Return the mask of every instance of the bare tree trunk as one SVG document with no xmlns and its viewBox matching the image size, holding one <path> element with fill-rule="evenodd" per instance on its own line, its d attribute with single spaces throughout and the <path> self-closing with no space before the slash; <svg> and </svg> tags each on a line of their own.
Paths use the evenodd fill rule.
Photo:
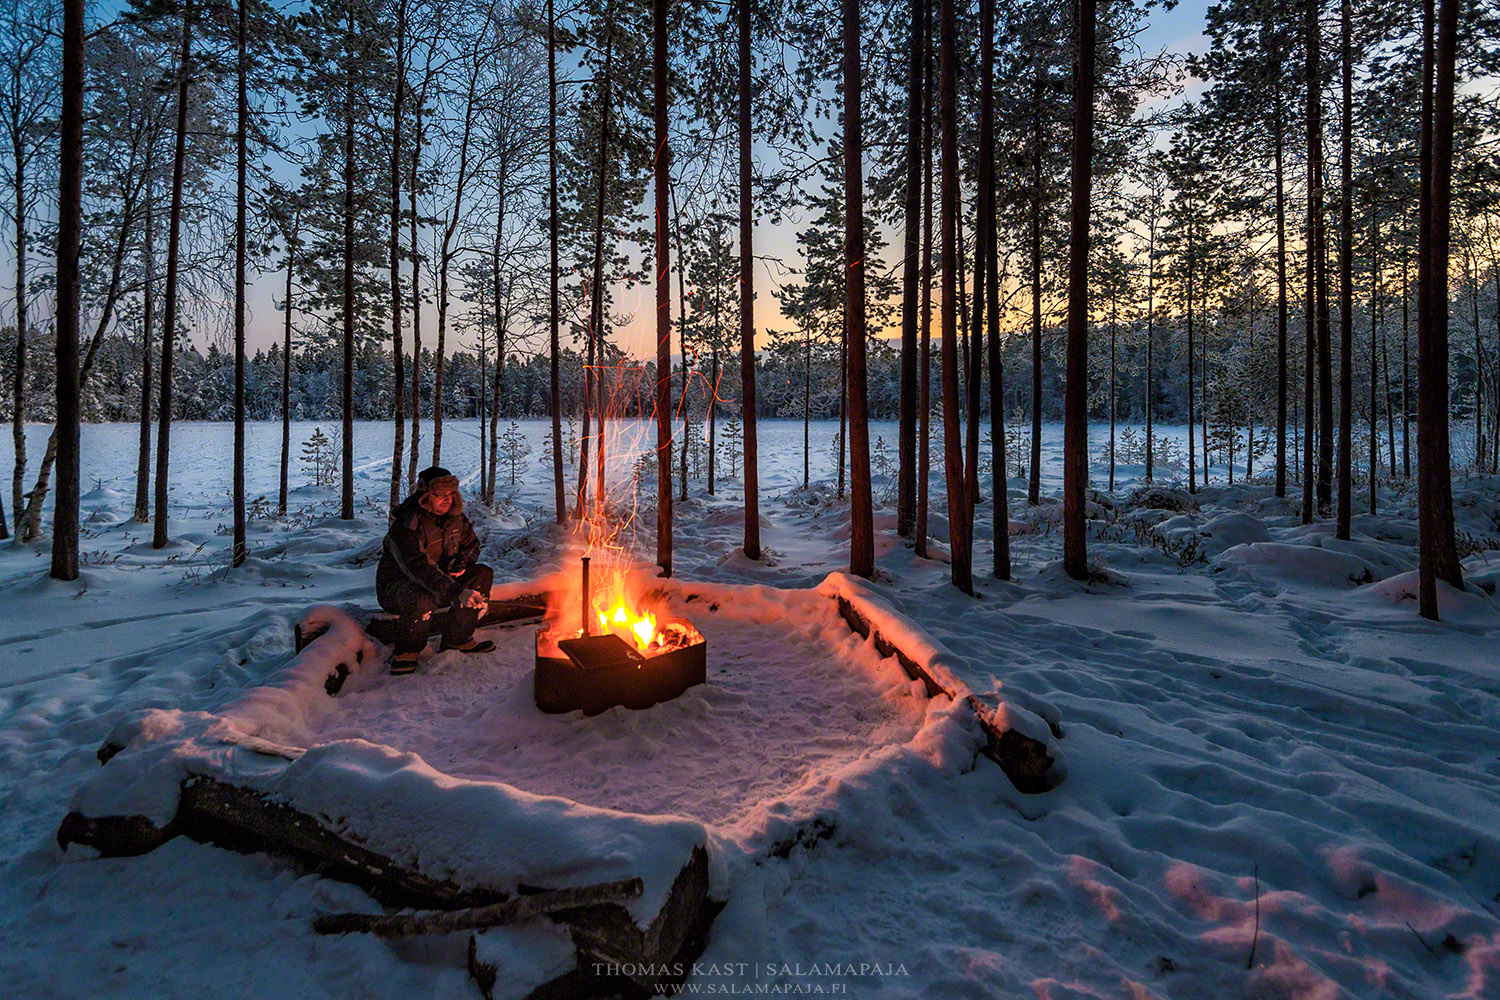
<svg viewBox="0 0 1500 1000">
<path fill-rule="evenodd" d="M 1003 398 L 1003 364 L 1000 347 L 999 328 L 1000 322 L 998 244 L 995 221 L 996 201 L 994 118 L 994 0 L 980 0 L 981 85 L 978 213 L 980 220 L 980 272 L 976 280 L 976 290 L 987 285 L 986 303 L 988 308 L 988 366 L 992 468 L 991 472 L 994 561 L 992 575 L 998 580 L 1009 580 L 1011 575 L 1005 425 Z"/>
<path fill-rule="evenodd" d="M 246 0 L 237 0 L 237 59 L 236 202 L 234 324 L 235 357 L 234 370 L 234 410 L 235 416 L 233 482 L 233 538 L 231 567 L 243 565 L 246 555 L 245 469 L 245 288 L 246 284 L 248 116 L 246 33 Z"/>
<path fill-rule="evenodd" d="M 402 0 L 396 5 L 396 28 L 395 83 L 391 138 L 389 244 L 393 378 L 393 428 L 394 438 L 388 502 L 392 514 L 401 501 L 401 470 L 405 447 L 405 368 L 402 323 L 403 304 L 400 274 L 400 216 L 402 129 L 406 91 L 406 1 Z"/>
<path fill-rule="evenodd" d="M 1422 135 L 1421 237 L 1418 284 L 1418 373 L 1419 603 L 1422 616 L 1435 621 L 1439 618 L 1437 580 L 1462 590 L 1463 584 L 1454 531 L 1448 416 L 1447 274 L 1449 257 L 1451 174 L 1453 163 L 1454 98 L 1458 2 L 1442 0 L 1435 49 L 1433 45 L 1433 0 L 1424 0 L 1424 109 Z"/>
<path fill-rule="evenodd" d="M 941 196 L 942 276 L 942 384 L 947 502 L 951 555 L 951 583 L 966 594 L 972 594 L 971 531 L 962 452 L 959 393 L 957 307 L 959 270 L 957 241 L 961 194 L 958 188 L 957 35 L 955 0 L 941 0 L 939 21 L 940 37 Z"/>
<path fill-rule="evenodd" d="M 1302 522 L 1310 525 L 1314 519 L 1317 472 L 1316 457 L 1315 408 L 1317 283 L 1320 222 L 1322 207 L 1321 152 L 1321 104 L 1319 78 L 1318 0 L 1308 0 L 1305 9 L 1304 25 L 1306 96 L 1306 137 L 1308 168 L 1305 247 L 1306 257 L 1304 392 L 1303 416 L 1306 423 L 1303 439 L 1304 460 Z"/>
<path fill-rule="evenodd" d="M 154 520 L 153 549 L 164 548 L 168 541 L 168 498 L 170 430 L 172 411 L 172 379 L 178 306 L 178 270 L 183 188 L 186 154 L 188 95 L 191 73 L 191 30 L 193 15 L 192 0 L 186 0 L 183 7 L 182 37 L 178 71 L 177 107 L 172 189 L 169 217 L 168 250 L 160 374 L 157 456 L 154 490 Z"/>
<path fill-rule="evenodd" d="M 1380 293 L 1379 222 L 1373 189 L 1371 203 L 1372 226 L 1370 251 L 1371 261 L 1371 301 L 1370 310 L 1371 326 L 1369 352 L 1370 367 L 1369 400 L 1370 464 L 1369 470 L 1370 512 L 1373 516 L 1377 511 L 1378 447 L 1377 361 L 1376 344 L 1378 337 L 1383 349 L 1384 341 L 1380 331 Z"/>
<path fill-rule="evenodd" d="M 1042 171 L 1042 126 L 1039 107 L 1042 97 L 1042 71 L 1039 64 L 1032 98 L 1037 108 L 1033 113 L 1032 186 L 1029 201 L 1029 237 L 1031 252 L 1032 348 L 1031 432 L 1028 501 L 1033 508 L 1040 504 L 1040 476 L 1042 421 L 1042 309 L 1041 296 L 1042 254 L 1041 231 Z"/>
<path fill-rule="evenodd" d="M 425 85 L 413 106 L 413 152 L 408 175 L 409 224 L 412 264 L 412 285 L 411 302 L 413 329 L 413 351 L 411 377 L 411 425 L 410 446 L 407 468 L 407 491 L 414 490 L 416 482 L 420 436 L 420 420 L 421 386 L 420 381 L 421 329 L 420 256 L 418 237 L 417 182 L 422 144 L 422 130 L 421 125 Z"/>
<path fill-rule="evenodd" d="M 1149 484 L 1153 482 L 1154 433 L 1153 421 L 1154 401 L 1154 291 L 1155 265 L 1155 237 L 1157 225 L 1157 200 L 1153 194 L 1151 201 L 1151 213 L 1149 218 L 1147 255 L 1148 261 L 1148 293 L 1147 316 L 1145 421 L 1146 427 L 1145 482 Z"/>
<path fill-rule="evenodd" d="M 744 470 L 742 474 L 745 524 L 744 551 L 748 559 L 757 560 L 761 557 L 759 516 L 757 423 L 755 386 L 753 217 L 752 192 L 751 127 L 752 97 L 751 0 L 740 0 L 737 6 L 739 58 L 738 72 L 739 190 L 742 422 Z"/>
<path fill-rule="evenodd" d="M 1187 427 L 1189 470 L 1189 493 L 1196 493 L 1196 472 L 1194 386 L 1194 285 L 1196 258 L 1195 253 L 1195 234 L 1194 221 L 1190 219 L 1188 223 L 1187 262 L 1188 271 L 1187 278 L 1187 386 L 1188 418 Z"/>
<path fill-rule="evenodd" d="M 27 357 L 28 318 L 26 263 L 27 239 L 27 205 L 25 181 L 26 156 L 23 147 L 24 131 L 19 122 L 12 120 L 11 127 L 15 176 L 15 323 L 16 335 L 13 380 L 12 429 L 14 448 L 14 467 L 12 477 L 12 505 L 18 534 L 22 534 L 23 487 L 27 462 L 24 424 Z M 17 89 L 18 101 L 13 111 L 18 114 L 21 65 L 18 60 L 13 67 L 14 85 Z"/>
<path fill-rule="evenodd" d="M 859 0 L 843 0 L 844 148 L 845 188 L 845 307 L 848 354 L 851 479 L 852 497 L 851 504 L 850 573 L 868 579 L 874 572 L 873 511 L 869 443 L 864 254 L 862 84 L 860 13 Z"/>
<path fill-rule="evenodd" d="M 1273 120 L 1273 141 L 1275 158 L 1278 302 L 1277 309 L 1277 409 L 1276 480 L 1275 495 L 1282 499 L 1286 496 L 1287 464 L 1288 349 L 1288 305 L 1285 196 L 1283 155 L 1284 127 L 1279 86 L 1275 100 Z"/>
<path fill-rule="evenodd" d="M 1340 352 L 1338 449 L 1336 473 L 1338 484 L 1336 539 L 1349 540 L 1351 531 L 1353 480 L 1352 434 L 1353 310 L 1352 134 L 1353 120 L 1352 97 L 1352 49 L 1350 0 L 1342 0 L 1341 13 L 1342 115 L 1341 149 L 1340 248 L 1339 254 Z"/>
<path fill-rule="evenodd" d="M 930 471 L 930 429 L 931 411 L 930 388 L 932 260 L 933 237 L 933 174 L 932 151 L 934 73 L 933 60 L 933 4 L 928 0 L 925 7 L 923 112 L 923 214 L 920 340 L 919 363 L 919 424 L 917 502 L 917 519 L 915 527 L 915 554 L 926 559 L 927 549 Z"/>
<path fill-rule="evenodd" d="M 1086 542 L 1085 491 L 1087 480 L 1088 293 L 1089 218 L 1091 203 L 1091 174 L 1094 116 L 1095 27 L 1096 0 L 1076 0 L 1074 107 L 1067 361 L 1065 396 L 1064 485 L 1063 497 L 1064 569 L 1072 579 L 1082 580 L 1088 577 Z"/>
<path fill-rule="evenodd" d="M 559 524 L 565 523 L 566 517 L 561 430 L 559 314 L 559 224 L 556 117 L 556 45 L 554 0 L 547 0 L 548 50 L 548 82 L 549 244 L 549 318 L 550 354 L 549 377 L 550 381 L 555 520 Z"/>
<path fill-rule="evenodd" d="M 605 13 L 605 52 L 600 106 L 600 146 L 598 163 L 590 317 L 584 385 L 584 407 L 579 476 L 577 517 L 587 518 L 589 465 L 593 418 L 597 418 L 600 471 L 598 493 L 593 503 L 602 511 L 604 502 L 602 473 L 605 411 L 603 406 L 602 373 L 604 365 L 602 327 L 605 319 L 603 277 L 603 234 L 606 205 L 610 137 L 609 124 L 613 30 L 612 5 Z"/>
<path fill-rule="evenodd" d="M 60 168 L 56 270 L 56 437 L 60 440 L 51 552 L 51 578 L 64 581 L 78 579 L 80 434 L 79 314 L 80 304 L 79 258 L 82 226 L 82 194 L 83 92 L 85 83 L 84 0 L 64 0 L 62 59 L 62 95 L 59 126 Z"/>
<path fill-rule="evenodd" d="M 1327 517 L 1333 513 L 1334 433 L 1332 370 L 1332 341 L 1327 282 L 1327 243 L 1323 204 L 1324 198 L 1321 104 L 1320 32 L 1318 19 L 1320 8 L 1319 0 L 1310 0 L 1307 13 L 1308 81 L 1308 155 L 1310 220 L 1312 228 L 1312 255 L 1315 297 L 1318 397 L 1318 440 L 1316 475 L 1316 496 L 1318 516 Z"/>
<path fill-rule="evenodd" d="M 669 92 L 668 81 L 667 0 L 653 0 L 653 51 L 655 154 L 654 158 L 656 227 L 656 307 L 657 363 L 655 395 L 657 434 L 657 561 L 665 577 L 672 576 L 672 545 L 673 541 L 671 463 L 670 263 L 669 242 L 669 182 L 671 159 L 668 131 Z"/>
<path fill-rule="evenodd" d="M 150 490 L 151 403 L 152 368 L 151 361 L 151 333 L 155 320 L 155 262 L 154 225 L 155 211 L 152 163 L 155 146 L 154 130 L 146 152 L 146 162 L 144 235 L 142 251 L 144 268 L 143 289 L 141 383 L 138 454 L 134 510 L 132 520 L 143 524 L 150 519 Z"/>
<path fill-rule="evenodd" d="M 920 263 L 922 119 L 922 75 L 926 0 L 911 0 L 907 75 L 907 129 L 904 204 L 904 242 L 898 450 L 898 492 L 897 534 L 902 537 L 912 537 L 916 518 L 917 371 Z"/>
<path fill-rule="evenodd" d="M 292 303 L 295 254 L 300 238 L 300 215 L 302 209 L 300 203 L 295 211 L 290 239 L 288 241 L 288 256 L 285 288 L 281 399 L 281 446 L 279 470 L 278 514 L 285 516 L 288 494 L 288 471 L 290 455 L 290 379 L 293 323 Z M 398 379 L 395 391 L 399 394 L 403 389 Z"/>
<path fill-rule="evenodd" d="M 342 314 L 343 338 L 342 422 L 341 519 L 352 520 L 354 516 L 353 501 L 353 412 L 354 328 L 354 120 L 353 38 L 354 34 L 353 11 L 350 7 L 346 16 L 346 58 L 351 59 L 346 75 L 344 136 L 343 197 L 343 291 Z"/>
<path fill-rule="evenodd" d="M 1402 268 L 1402 397 L 1403 401 L 1402 410 L 1403 433 L 1402 437 L 1403 469 L 1403 477 L 1409 481 L 1411 477 L 1411 430 L 1410 409 L 1411 403 L 1409 333 L 1410 300 L 1408 260 L 1406 253 L 1403 253 Z"/>
</svg>

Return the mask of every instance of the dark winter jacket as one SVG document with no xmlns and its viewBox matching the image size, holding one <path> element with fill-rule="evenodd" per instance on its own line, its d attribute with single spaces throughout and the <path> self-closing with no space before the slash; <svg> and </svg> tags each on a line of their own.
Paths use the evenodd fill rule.
<svg viewBox="0 0 1500 1000">
<path fill-rule="evenodd" d="M 430 594 L 443 606 L 450 605 L 464 588 L 452 574 L 469 568 L 478 556 L 481 544 L 463 510 L 462 500 L 456 496 L 448 513 L 438 516 L 422 506 L 419 501 L 422 494 L 418 493 L 406 499 L 396 510 L 385 539 L 376 579 L 377 593 L 384 599 L 399 589 L 414 588 Z"/>
</svg>

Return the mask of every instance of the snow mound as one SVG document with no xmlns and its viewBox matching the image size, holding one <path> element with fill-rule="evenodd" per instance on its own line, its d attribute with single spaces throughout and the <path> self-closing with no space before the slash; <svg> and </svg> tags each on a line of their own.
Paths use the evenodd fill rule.
<svg viewBox="0 0 1500 1000">
<path fill-rule="evenodd" d="M 1263 576 L 1299 586 L 1345 587 L 1373 583 L 1378 577 L 1370 563 L 1354 554 L 1315 546 L 1272 541 L 1247 543 L 1226 550 L 1212 564 L 1213 573 L 1244 573 L 1251 576 Z"/>
</svg>

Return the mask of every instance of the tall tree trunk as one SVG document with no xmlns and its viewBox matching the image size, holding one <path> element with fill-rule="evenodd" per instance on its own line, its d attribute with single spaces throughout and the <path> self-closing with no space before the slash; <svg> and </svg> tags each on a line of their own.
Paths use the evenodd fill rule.
<svg viewBox="0 0 1500 1000">
<path fill-rule="evenodd" d="M 234 367 L 234 392 L 233 539 L 231 567 L 243 565 L 246 555 L 245 467 L 245 294 L 246 286 L 248 115 L 246 32 L 246 0 L 238 0 L 236 41 L 237 59 L 236 200 L 234 323 L 235 358 Z"/>
<path fill-rule="evenodd" d="M 1033 117 L 1032 182 L 1029 203 L 1029 237 L 1031 253 L 1032 359 L 1031 430 L 1028 494 L 1028 502 L 1034 507 L 1040 504 L 1040 476 L 1042 421 L 1042 264 L 1041 221 L 1042 189 L 1042 130 L 1040 106 L 1042 98 L 1042 70 L 1039 63 L 1033 91 L 1034 110 Z"/>
<path fill-rule="evenodd" d="M 1304 459 L 1302 522 L 1309 525 L 1314 519 L 1318 469 L 1316 460 L 1317 444 L 1315 429 L 1315 395 L 1317 331 L 1319 251 L 1322 205 L 1321 150 L 1321 107 L 1319 57 L 1318 0 L 1306 0 L 1304 30 L 1306 94 L 1307 201 L 1306 206 L 1306 264 L 1304 406 L 1305 433 L 1303 437 Z"/>
<path fill-rule="evenodd" d="M 911 0 L 907 76 L 907 123 L 904 204 L 904 241 L 898 449 L 897 532 L 900 537 L 911 537 L 915 527 L 916 502 L 917 374 L 920 262 L 922 118 L 922 73 L 926 0 Z"/>
<path fill-rule="evenodd" d="M 1419 599 L 1421 616 L 1435 621 L 1439 618 L 1437 580 L 1461 589 L 1463 584 L 1454 531 L 1448 405 L 1447 280 L 1449 256 L 1451 180 L 1453 153 L 1455 68 L 1458 3 L 1454 0 L 1442 0 L 1433 49 L 1433 0 L 1424 0 L 1424 86 L 1422 139 L 1421 234 L 1418 283 L 1418 379 Z"/>
<path fill-rule="evenodd" d="M 605 498 L 603 494 L 604 398 L 602 383 L 604 366 L 602 329 L 605 317 L 603 278 L 603 235 L 606 207 L 610 137 L 609 118 L 612 85 L 613 21 L 611 5 L 606 11 L 604 24 L 605 42 L 600 108 L 600 133 L 594 230 L 594 257 L 592 271 L 591 305 L 584 384 L 583 434 L 581 440 L 577 516 L 582 519 L 588 516 L 588 491 L 589 463 L 593 422 L 597 418 L 598 430 L 599 488 L 594 500 L 595 506 L 602 512 Z"/>
<path fill-rule="evenodd" d="M 295 255 L 300 239 L 300 217 L 302 209 L 300 203 L 294 211 L 292 229 L 288 243 L 288 256 L 284 297 L 284 317 L 281 392 L 281 446 L 279 468 L 278 514 L 285 516 L 288 496 L 288 471 L 290 456 L 290 384 L 293 320 L 293 278 L 295 271 Z M 403 390 L 399 379 L 395 388 L 398 394 Z"/>
<path fill-rule="evenodd" d="M 1370 368 L 1369 393 L 1369 490 L 1370 512 L 1373 516 L 1377 511 L 1378 453 L 1377 357 L 1376 348 L 1377 340 L 1380 336 L 1380 305 L 1379 290 L 1380 270 L 1379 247 L 1379 222 L 1372 190 L 1371 207 L 1372 220 L 1370 252 L 1371 263 L 1370 332 L 1369 354 Z"/>
<path fill-rule="evenodd" d="M 668 131 L 669 92 L 668 87 L 667 0 L 653 0 L 653 57 L 655 145 L 656 271 L 656 307 L 657 363 L 656 392 L 657 456 L 657 562 L 664 576 L 672 576 L 672 562 L 671 403 L 670 322 L 669 183 L 671 160 Z"/>
<path fill-rule="evenodd" d="M 349 61 L 346 78 L 344 122 L 343 209 L 343 284 L 342 318 L 343 334 L 341 520 L 352 520 L 354 516 L 353 491 L 353 416 L 354 326 L 354 105 L 355 98 L 353 65 L 354 39 L 353 10 L 351 6 L 346 15 L 346 57 Z"/>
<path fill-rule="evenodd" d="M 1089 219 L 1091 203 L 1091 176 L 1094 112 L 1095 24 L 1096 0 L 1076 0 L 1073 149 L 1072 154 L 1067 370 L 1065 396 L 1064 488 L 1063 493 L 1064 569 L 1072 579 L 1082 580 L 1088 577 L 1086 544 L 1085 491 L 1087 482 L 1088 296 Z"/>
<path fill-rule="evenodd" d="M 848 444 L 847 430 L 848 422 L 848 337 L 847 304 L 841 311 L 839 363 L 840 367 L 839 426 L 838 438 L 839 448 L 837 467 L 837 476 L 836 497 L 841 501 L 845 495 L 846 479 L 846 460 Z"/>
<path fill-rule="evenodd" d="M 1312 225 L 1313 269 L 1315 296 L 1318 396 L 1318 441 L 1316 475 L 1316 496 L 1318 516 L 1327 517 L 1333 513 L 1334 435 L 1331 328 L 1327 281 L 1327 243 L 1324 210 L 1323 152 L 1322 143 L 1319 1 L 1310 0 L 1307 13 L 1308 103 L 1308 154 L 1310 221 Z"/>
<path fill-rule="evenodd" d="M 418 238 L 417 184 L 422 144 L 422 113 L 426 90 L 425 82 L 413 108 L 413 151 L 408 174 L 409 230 L 412 264 L 411 291 L 411 305 L 413 329 L 413 351 L 411 371 L 411 431 L 407 470 L 407 491 L 415 490 L 420 440 L 421 386 L 420 382 L 421 334 L 420 253 Z"/>
<path fill-rule="evenodd" d="M 958 247 L 959 261 L 960 309 L 966 331 L 964 342 L 965 436 L 964 447 L 965 495 L 969 506 L 970 524 L 974 524 L 974 507 L 980 500 L 978 484 L 979 421 L 981 382 L 983 287 L 982 276 L 983 263 L 979 259 L 974 262 L 975 285 L 971 318 L 968 312 L 963 287 L 967 273 L 962 222 L 963 218 L 962 201 L 960 196 Z M 982 257 L 976 234 L 976 258 Z"/>
<path fill-rule="evenodd" d="M 406 91 L 406 1 L 402 0 L 396 6 L 395 46 L 395 83 L 391 137 L 389 239 L 389 252 L 393 377 L 393 451 L 388 500 L 391 513 L 401 503 L 402 481 L 401 472 L 405 448 L 405 367 L 402 328 L 403 301 L 401 291 L 400 262 L 400 216 L 402 129 Z"/>
<path fill-rule="evenodd" d="M 988 367 L 991 441 L 993 542 L 994 561 L 992 573 L 997 580 L 1009 580 L 1011 573 L 1005 428 L 1003 397 L 1003 366 L 999 334 L 1000 323 L 998 245 L 995 221 L 997 196 L 994 157 L 994 0 L 980 0 L 981 83 L 980 112 L 979 190 L 978 195 L 981 241 L 981 271 L 976 280 L 976 289 L 987 285 L 985 300 L 988 310 Z"/>
<path fill-rule="evenodd" d="M 554 0 L 547 0 L 548 52 L 548 100 L 549 232 L 549 374 L 554 486 L 554 516 L 558 525 L 566 522 L 566 516 L 561 429 L 559 314 L 559 223 L 556 114 L 556 45 Z"/>
<path fill-rule="evenodd" d="M 941 322 L 942 330 L 942 387 L 944 430 L 945 474 L 951 555 L 951 577 L 953 585 L 965 593 L 972 594 L 971 529 L 961 449 L 960 399 L 959 394 L 957 308 L 959 268 L 957 238 L 961 200 L 958 187 L 957 36 L 955 0 L 941 0 L 939 23 L 940 33 L 941 200 L 942 278 Z"/>
<path fill-rule="evenodd" d="M 1282 498 L 1286 496 L 1287 467 L 1288 345 L 1288 301 L 1284 165 L 1283 161 L 1284 127 L 1279 87 L 1275 99 L 1273 119 L 1273 141 L 1275 161 L 1277 256 L 1277 391 L 1276 497 Z"/>
<path fill-rule="evenodd" d="M 51 578 L 66 581 L 78 579 L 78 562 L 80 453 L 80 402 L 79 335 L 80 284 L 79 263 L 82 223 L 82 190 L 83 96 L 85 81 L 84 0 L 65 0 L 62 51 L 62 95 L 59 124 L 60 168 L 56 270 L 56 434 L 59 452 L 51 554 Z"/>
<path fill-rule="evenodd" d="M 926 0 L 924 29 L 923 144 L 923 217 L 919 359 L 918 413 L 919 423 L 917 496 L 917 518 L 915 528 L 915 554 L 926 559 L 927 549 L 930 475 L 930 437 L 931 403 L 930 394 L 932 259 L 933 241 L 933 152 L 932 148 L 934 79 L 933 36 L 934 4 Z"/>
<path fill-rule="evenodd" d="M 807 326 L 805 333 L 804 399 L 803 444 L 804 472 L 802 486 L 804 490 L 808 489 L 810 476 L 810 376 L 812 360 L 811 326 Z"/>
<path fill-rule="evenodd" d="M 18 534 L 22 532 L 23 487 L 27 461 L 25 433 L 25 393 L 27 361 L 28 315 L 26 267 L 27 238 L 26 157 L 24 149 L 24 127 L 13 119 L 10 129 L 13 149 L 15 180 L 15 362 L 13 375 L 12 424 L 14 459 L 12 479 L 12 505 Z M 17 91 L 17 113 L 19 106 L 21 64 L 17 61 L 13 68 L 13 85 Z"/>
<path fill-rule="evenodd" d="M 170 428 L 172 413 L 172 380 L 178 307 L 179 253 L 186 146 L 188 95 L 191 73 L 191 34 L 193 7 L 191 0 L 184 3 L 177 97 L 175 142 L 172 189 L 169 216 L 168 249 L 158 404 L 157 458 L 154 487 L 154 518 L 153 549 L 164 548 L 168 541 L 168 499 Z"/>
<path fill-rule="evenodd" d="M 488 431 L 489 439 L 489 463 L 487 469 L 481 469 L 481 479 L 487 483 L 485 487 L 486 502 L 494 505 L 497 486 L 498 458 L 498 420 L 503 398 L 503 372 L 505 361 L 505 345 L 510 306 L 510 284 L 507 284 L 505 305 L 503 313 L 501 303 L 501 251 L 505 219 L 505 186 L 508 182 L 506 159 L 502 152 L 496 222 L 496 231 L 492 251 L 491 267 L 492 293 L 496 334 L 496 352 L 493 370 L 492 399 Z M 481 425 L 481 438 L 485 431 Z"/>
<path fill-rule="evenodd" d="M 761 557 L 758 484 L 757 414 L 755 409 L 754 282 L 751 129 L 752 96 L 751 0 L 740 0 L 737 7 L 739 59 L 738 69 L 739 197 L 741 353 L 744 514 L 745 518 L 744 549 L 747 558 L 757 561 Z"/>
<path fill-rule="evenodd" d="M 1147 316 L 1145 417 L 1146 431 L 1145 478 L 1147 484 L 1153 483 L 1154 428 L 1153 423 L 1154 401 L 1154 315 L 1155 235 L 1157 226 L 1156 201 L 1153 195 L 1148 231 L 1147 257 L 1148 261 L 1148 293 Z"/>
<path fill-rule="evenodd" d="M 1403 477 L 1409 481 L 1411 477 L 1411 421 L 1410 417 L 1411 395 L 1410 379 L 1411 373 L 1409 334 L 1410 298 L 1408 260 L 1407 254 L 1403 252 L 1402 269 L 1402 420 L 1403 427 L 1402 444 Z"/>
<path fill-rule="evenodd" d="M 1117 373 L 1116 369 L 1118 304 L 1116 295 L 1111 294 L 1109 398 L 1109 417 L 1110 421 L 1109 444 L 1110 465 L 1109 472 L 1109 489 L 1112 493 L 1115 488 L 1116 466 L 1116 395 Z"/>
<path fill-rule="evenodd" d="M 155 146 L 155 135 L 153 130 L 146 152 L 144 233 L 142 251 L 143 260 L 141 385 L 137 466 L 135 500 L 132 520 L 139 523 L 148 522 L 150 515 L 150 506 L 151 390 L 152 386 L 151 335 L 155 320 L 155 235 L 154 228 L 155 208 L 152 163 Z"/>
<path fill-rule="evenodd" d="M 848 351 L 850 443 L 852 501 L 851 506 L 850 573 L 868 579 L 874 572 L 873 510 L 869 442 L 868 385 L 866 347 L 863 187 L 862 82 L 860 12 L 859 0 L 843 0 L 844 148 L 845 198 L 845 323 Z"/>
<path fill-rule="evenodd" d="M 1336 539 L 1349 540 L 1351 531 L 1353 480 L 1352 474 L 1353 334 L 1353 232 L 1352 209 L 1353 195 L 1352 172 L 1352 39 L 1350 0 L 1341 0 L 1341 57 L 1342 79 L 1340 238 L 1339 263 L 1340 339 L 1339 412 L 1337 465 L 1336 473 L 1338 484 Z"/>
<path fill-rule="evenodd" d="M 1187 427 L 1189 470 L 1189 493 L 1196 493 L 1196 473 L 1194 379 L 1194 307 L 1195 303 L 1194 284 L 1196 259 L 1195 254 L 1195 226 L 1193 220 L 1188 221 L 1187 262 L 1187 377 L 1188 422 Z"/>
</svg>

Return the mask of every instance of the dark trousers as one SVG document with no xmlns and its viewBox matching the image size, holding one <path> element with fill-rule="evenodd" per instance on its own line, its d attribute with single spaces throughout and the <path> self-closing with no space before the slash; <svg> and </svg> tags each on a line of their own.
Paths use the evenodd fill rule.
<svg viewBox="0 0 1500 1000">
<path fill-rule="evenodd" d="M 430 617 L 444 608 L 433 595 L 408 582 L 378 596 L 380 605 L 384 610 L 397 616 L 396 653 L 411 653 L 424 649 L 434 622 Z M 465 645 L 471 638 L 481 614 L 480 610 L 453 605 L 443 617 L 442 639 L 445 646 Z M 488 593 L 493 581 L 493 571 L 489 566 L 473 565 L 458 579 L 463 588 Z"/>
</svg>

